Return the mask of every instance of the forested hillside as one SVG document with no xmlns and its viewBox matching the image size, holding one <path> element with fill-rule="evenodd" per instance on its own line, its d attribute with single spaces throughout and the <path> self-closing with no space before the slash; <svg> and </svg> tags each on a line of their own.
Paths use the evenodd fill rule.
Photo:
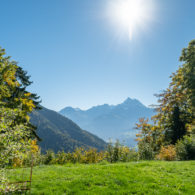
<svg viewBox="0 0 195 195">
<path fill-rule="evenodd" d="M 72 152 L 75 148 L 79 147 L 83 147 L 87 148 L 91 147 L 96 148 L 99 150 L 103 150 L 106 146 L 106 143 L 102 140 L 96 136 L 82 129 L 72 121 L 56 112 L 42 107 L 42 109 L 40 110 L 34 111 L 31 115 L 31 123 L 37 127 L 37 132 L 39 136 L 42 140 L 39 144 L 41 148 L 42 152 L 44 152 L 49 149 L 51 149 L 56 152 L 64 150 L 64 151 L 68 152 Z"/>
</svg>

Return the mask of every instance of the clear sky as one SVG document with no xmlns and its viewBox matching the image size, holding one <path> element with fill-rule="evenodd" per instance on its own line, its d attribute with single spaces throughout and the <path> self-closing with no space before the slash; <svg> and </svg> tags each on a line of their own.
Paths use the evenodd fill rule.
<svg viewBox="0 0 195 195">
<path fill-rule="evenodd" d="M 117 104 L 125 100 L 127 97 L 136 98 L 146 105 L 156 103 L 156 99 L 153 94 L 158 93 L 168 86 L 170 74 L 178 68 L 179 62 L 178 60 L 181 53 L 182 48 L 187 46 L 188 42 L 195 38 L 195 0 L 144 0 L 151 4 L 150 19 L 143 20 L 139 27 L 133 32 L 131 39 L 120 25 L 115 25 L 115 20 L 111 20 L 108 16 L 108 6 L 113 2 L 119 0 L 4 0 L 0 0 L 0 16 L 1 20 L 0 33 L 0 44 L 12 58 L 18 62 L 31 75 L 31 79 L 34 83 L 29 89 L 41 96 L 43 106 L 57 111 L 66 106 L 79 107 L 85 109 L 95 105 L 106 103 L 113 104 Z"/>
</svg>

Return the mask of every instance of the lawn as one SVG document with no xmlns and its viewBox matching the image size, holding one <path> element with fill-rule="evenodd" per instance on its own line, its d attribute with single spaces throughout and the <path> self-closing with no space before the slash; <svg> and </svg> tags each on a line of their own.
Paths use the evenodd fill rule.
<svg viewBox="0 0 195 195">
<path fill-rule="evenodd" d="M 34 167 L 33 171 L 32 194 L 58 195 L 69 194 L 141 194 L 164 194 L 186 194 L 191 195 L 195 194 L 195 161 L 177 162 L 151 161 L 141 161 L 139 162 L 109 164 L 106 163 L 98 164 L 83 165 L 79 164 L 73 165 L 71 164 L 62 166 L 58 165 L 42 166 Z M 21 169 L 10 170 L 10 179 L 21 179 L 20 177 Z M 28 175 L 30 170 L 21 170 L 25 172 L 28 171 Z"/>
</svg>

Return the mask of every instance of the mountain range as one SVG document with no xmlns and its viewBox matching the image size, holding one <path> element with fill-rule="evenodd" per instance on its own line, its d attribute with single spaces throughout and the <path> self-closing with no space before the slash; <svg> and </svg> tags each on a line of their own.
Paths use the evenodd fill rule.
<svg viewBox="0 0 195 195">
<path fill-rule="evenodd" d="M 43 107 L 41 108 L 43 109 L 34 111 L 31 114 L 31 123 L 37 127 L 37 133 L 38 135 L 42 140 L 39 144 L 43 153 L 47 150 L 51 149 L 55 152 L 61 151 L 63 150 L 66 152 L 72 152 L 75 148 L 79 147 L 83 147 L 87 148 L 91 147 L 96 148 L 99 150 L 104 150 L 106 146 L 106 142 L 96 136 L 86 131 L 81 129 L 79 126 L 69 119 L 56 112 Z"/>
<path fill-rule="evenodd" d="M 138 123 L 139 118 L 146 117 L 150 118 L 154 114 L 154 110 L 142 104 L 139 100 L 135 99 L 128 98 L 120 104 L 116 105 L 109 105 L 107 104 L 95 106 L 91 108 L 86 110 L 82 110 L 78 108 L 66 107 L 58 112 L 61 114 L 69 118 L 76 123 L 82 128 L 85 129 L 101 138 L 107 141 L 110 139 L 114 139 L 114 140 L 118 139 L 125 144 L 129 146 L 135 146 L 136 144 L 135 139 L 137 131 L 134 129 L 136 121 Z"/>
</svg>

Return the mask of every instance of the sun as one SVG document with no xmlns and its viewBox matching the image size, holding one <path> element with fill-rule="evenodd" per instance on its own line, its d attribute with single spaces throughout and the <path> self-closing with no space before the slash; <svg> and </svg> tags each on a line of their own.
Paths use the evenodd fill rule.
<svg viewBox="0 0 195 195">
<path fill-rule="evenodd" d="M 132 39 L 133 35 L 137 28 L 142 27 L 146 24 L 148 20 L 151 16 L 151 14 L 150 9 L 149 11 L 150 5 L 149 0 L 111 0 L 108 6 L 108 14 L 113 23 L 117 24 L 117 28 L 120 28 L 122 32 L 123 31 L 126 31 L 128 34 L 130 40 Z"/>
</svg>

